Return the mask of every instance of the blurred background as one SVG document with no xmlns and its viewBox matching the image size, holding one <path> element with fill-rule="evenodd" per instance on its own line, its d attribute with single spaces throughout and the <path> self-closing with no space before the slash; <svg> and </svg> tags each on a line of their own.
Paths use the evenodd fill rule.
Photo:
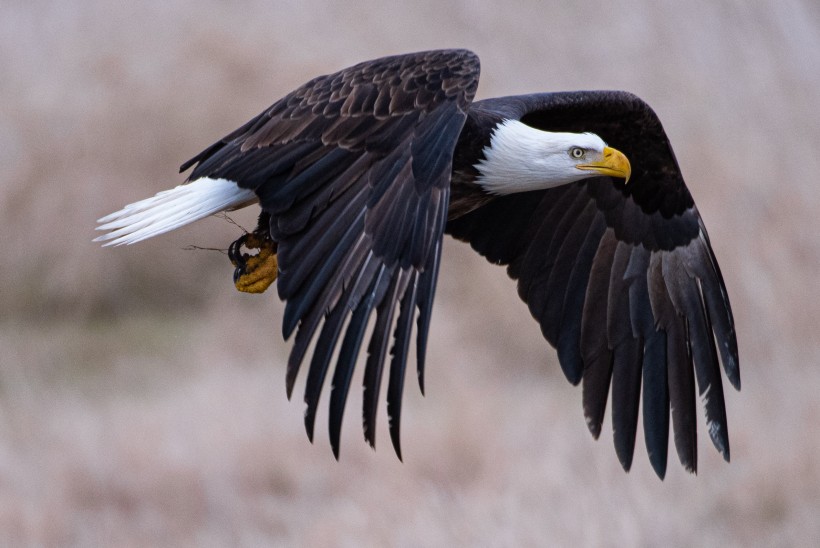
<svg viewBox="0 0 820 548">
<path fill-rule="evenodd" d="M 820 309 L 817 275 L 820 271 L 820 154 L 820 7 L 814 0 L 657 2 L 636 0 L 602 5 L 588 1 L 463 2 L 361 0 L 349 6 L 312 0 L 169 1 L 11 0 L 0 4 L 0 417 L 0 545 L 65 545 L 524 546 L 528 545 L 699 546 L 815 544 L 820 536 Z M 408 381 L 403 416 L 404 464 L 392 454 L 382 406 L 376 452 L 361 441 L 359 380 L 354 380 L 338 464 L 326 440 L 326 398 L 312 447 L 302 429 L 301 377 L 292 403 L 285 400 L 284 361 L 290 345 L 280 341 L 282 305 L 273 292 L 260 296 L 239 295 L 231 284 L 232 268 L 224 254 L 187 247 L 224 248 L 241 230 L 219 217 L 129 248 L 102 249 L 91 241 L 96 218 L 183 181 L 177 166 L 308 79 L 377 56 L 439 47 L 468 47 L 480 54 L 483 71 L 478 97 L 572 89 L 627 89 L 646 99 L 660 115 L 708 228 L 730 292 L 741 347 L 742 393 L 726 388 L 733 463 L 724 463 L 701 428 L 699 474 L 686 474 L 672 450 L 664 482 L 651 472 L 640 432 L 633 470 L 624 474 L 613 451 L 610 422 L 595 442 L 584 425 L 580 389 L 568 384 L 506 273 L 451 239 L 446 244 L 429 348 L 426 398 Z M 254 225 L 253 211 L 232 216 L 246 228 Z"/>
</svg>

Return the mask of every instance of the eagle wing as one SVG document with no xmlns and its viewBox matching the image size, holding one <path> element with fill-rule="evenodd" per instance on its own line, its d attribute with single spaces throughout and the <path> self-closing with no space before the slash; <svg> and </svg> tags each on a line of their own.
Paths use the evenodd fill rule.
<svg viewBox="0 0 820 548">
<path fill-rule="evenodd" d="M 329 425 L 332 448 L 337 459 L 342 418 L 353 370 L 370 316 L 375 315 L 364 376 L 364 430 L 366 440 L 374 446 L 376 409 L 387 350 L 392 341 L 387 400 L 391 440 L 401 459 L 399 436 L 402 389 L 413 321 L 418 309 L 418 374 L 422 390 L 425 349 L 448 205 L 453 151 L 478 83 L 479 61 L 473 53 L 463 50 L 444 50 L 389 57 L 362 63 L 336 73 L 313 79 L 231 134 L 182 165 L 182 171 L 197 163 L 189 179 L 207 177 L 228 179 L 257 193 L 263 211 L 271 215 L 270 234 L 278 243 L 278 294 L 286 303 L 283 326 L 285 339 L 297 331 L 288 363 L 287 390 L 290 398 L 296 376 L 314 337 L 318 333 L 306 380 L 306 430 L 312 440 L 317 404 L 338 340 L 342 340 L 331 385 Z"/>
<path fill-rule="evenodd" d="M 543 335 L 557 350 L 560 364 L 570 383 L 583 382 L 583 409 L 590 431 L 598 438 L 611 385 L 614 444 L 623 467 L 628 470 L 632 461 L 642 388 L 644 434 L 651 464 L 661 479 L 666 471 L 670 408 L 676 449 L 682 465 L 694 472 L 697 466 L 695 384 L 704 403 L 709 434 L 717 450 L 729 461 L 729 444 L 719 359 L 732 386 L 740 387 L 736 335 L 727 292 L 702 219 L 683 180 L 669 142 L 655 113 L 641 99 L 624 92 L 572 92 L 491 99 L 474 103 L 472 110 L 518 120 L 547 131 L 594 132 L 630 158 L 633 175 L 628 183 L 603 177 L 546 190 L 504 196 L 447 224 L 447 232 L 466 242 L 493 263 L 507 265 L 509 275 L 518 281 L 518 293 L 540 325 Z"/>
</svg>

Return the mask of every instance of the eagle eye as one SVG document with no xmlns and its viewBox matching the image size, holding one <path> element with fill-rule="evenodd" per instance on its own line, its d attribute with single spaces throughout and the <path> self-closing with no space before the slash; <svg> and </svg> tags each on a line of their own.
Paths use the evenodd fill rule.
<svg viewBox="0 0 820 548">
<path fill-rule="evenodd" d="M 578 147 L 572 147 L 569 152 L 570 156 L 575 159 L 579 159 L 584 157 L 585 153 L 585 149 Z"/>
</svg>

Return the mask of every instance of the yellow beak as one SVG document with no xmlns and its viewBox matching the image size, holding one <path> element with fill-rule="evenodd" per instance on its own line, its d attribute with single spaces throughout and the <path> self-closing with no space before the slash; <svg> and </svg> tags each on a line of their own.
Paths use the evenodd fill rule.
<svg viewBox="0 0 820 548">
<path fill-rule="evenodd" d="M 624 154 L 613 148 L 609 147 L 605 147 L 603 151 L 603 159 L 598 162 L 577 165 L 576 168 L 582 170 L 597 171 L 600 175 L 622 178 L 628 183 L 631 173 L 631 169 L 630 162 Z"/>
</svg>

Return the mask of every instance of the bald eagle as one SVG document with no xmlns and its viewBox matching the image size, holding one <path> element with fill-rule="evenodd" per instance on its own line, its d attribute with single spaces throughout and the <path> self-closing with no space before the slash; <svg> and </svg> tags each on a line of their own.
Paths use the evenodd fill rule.
<svg viewBox="0 0 820 548">
<path fill-rule="evenodd" d="M 296 333 L 287 368 L 287 397 L 315 338 L 307 374 L 305 426 L 311 441 L 320 394 L 335 354 L 330 397 L 329 428 L 332 451 L 338 459 L 341 423 L 352 374 L 372 317 L 364 374 L 363 419 L 365 440 L 375 448 L 376 409 L 388 360 L 387 407 L 391 440 L 400 460 L 400 419 L 406 363 L 415 319 L 418 382 L 423 393 L 426 347 L 444 232 L 466 242 L 493 264 L 505 265 L 547 341 L 556 348 L 562 371 L 572 384 L 583 382 L 583 410 L 592 436 L 599 436 L 610 391 L 615 450 L 625 471 L 631 467 L 642 392 L 643 429 L 651 465 L 662 479 L 666 471 L 670 415 L 678 458 L 687 470 L 697 470 L 695 388 L 703 401 L 709 438 L 728 462 L 730 453 L 720 362 L 731 385 L 740 389 L 737 343 L 729 298 L 706 231 L 657 115 L 633 94 L 616 91 L 541 93 L 473 101 L 479 78 L 479 58 L 467 50 L 439 50 L 380 58 L 312 79 L 182 165 L 180 171 L 194 168 L 184 184 L 99 219 L 105 245 L 133 244 L 216 213 L 256 203 L 262 208 L 257 228 L 230 245 L 237 289 L 261 293 L 275 280 L 285 307 L 282 332 L 286 340 Z"/>
</svg>

